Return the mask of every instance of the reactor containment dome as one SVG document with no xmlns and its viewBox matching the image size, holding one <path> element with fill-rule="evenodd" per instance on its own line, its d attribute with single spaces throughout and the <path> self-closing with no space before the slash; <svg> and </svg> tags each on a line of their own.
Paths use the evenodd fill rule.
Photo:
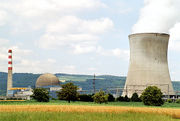
<svg viewBox="0 0 180 121">
<path fill-rule="evenodd" d="M 133 93 L 137 93 L 140 95 L 146 87 L 151 86 L 156 86 L 162 90 L 163 95 L 174 95 L 174 92 L 171 81 L 168 67 L 167 54 L 169 38 L 169 34 L 159 33 L 140 33 L 136 34 L 133 34 L 129 35 L 130 51 L 130 59 L 128 73 L 125 85 L 122 96 L 128 95 L 126 96 L 131 97 Z"/>
<path fill-rule="evenodd" d="M 56 85 L 59 86 L 60 85 L 59 80 L 54 74 L 53 74 L 48 73 L 44 74 L 38 77 L 37 81 L 36 82 L 36 87 L 43 87 Z"/>
</svg>

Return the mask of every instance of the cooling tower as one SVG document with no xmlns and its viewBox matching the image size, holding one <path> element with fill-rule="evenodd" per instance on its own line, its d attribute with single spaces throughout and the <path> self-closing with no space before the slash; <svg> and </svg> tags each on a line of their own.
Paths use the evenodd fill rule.
<svg viewBox="0 0 180 121">
<path fill-rule="evenodd" d="M 7 85 L 7 97 L 9 95 L 9 91 L 12 87 L 12 50 L 9 50 L 8 53 L 8 72 Z"/>
<path fill-rule="evenodd" d="M 130 61 L 128 73 L 123 93 L 123 96 L 128 95 L 126 96 L 131 97 L 134 92 L 138 93 L 140 95 L 145 88 L 149 86 L 156 86 L 160 88 L 164 95 L 174 95 L 174 93 L 169 73 L 167 57 L 167 53 L 168 47 L 169 36 L 168 34 L 158 33 L 137 33 L 139 34 L 135 34 L 129 35 L 130 49 Z"/>
</svg>

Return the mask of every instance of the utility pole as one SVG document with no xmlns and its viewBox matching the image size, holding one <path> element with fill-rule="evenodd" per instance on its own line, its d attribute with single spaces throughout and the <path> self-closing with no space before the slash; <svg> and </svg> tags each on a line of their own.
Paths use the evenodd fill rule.
<svg viewBox="0 0 180 121">
<path fill-rule="evenodd" d="M 96 91 L 95 87 L 95 83 L 96 77 L 95 79 L 95 75 L 94 73 L 93 85 L 94 95 Z"/>
</svg>

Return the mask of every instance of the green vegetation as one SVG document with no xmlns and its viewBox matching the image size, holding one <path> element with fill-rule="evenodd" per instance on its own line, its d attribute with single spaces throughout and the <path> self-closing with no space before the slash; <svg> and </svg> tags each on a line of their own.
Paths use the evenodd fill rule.
<svg viewBox="0 0 180 121">
<path fill-rule="evenodd" d="M 89 102 L 93 102 L 93 97 L 92 99 L 93 93 L 92 95 L 90 94 L 80 94 L 78 97 L 79 102 L 80 101 Z"/>
<path fill-rule="evenodd" d="M 169 103 L 172 103 L 174 101 L 171 99 L 167 99 L 168 104 Z"/>
<path fill-rule="evenodd" d="M 81 75 L 69 74 L 57 73 L 59 74 L 54 74 L 61 80 L 65 80 L 67 81 L 61 84 L 63 84 L 67 83 L 72 82 L 79 87 L 82 87 L 84 91 L 85 90 L 93 90 L 93 86 L 92 81 L 93 81 L 92 79 L 94 78 L 93 75 Z M 106 89 L 112 87 L 123 87 L 125 83 L 126 78 L 124 77 L 115 76 L 107 75 L 102 75 L 100 76 L 96 76 L 96 89 Z M 13 76 L 13 86 L 16 87 L 26 87 L 30 86 L 33 88 L 35 88 L 35 84 L 37 79 L 41 74 L 23 73 L 14 73 Z M 0 95 L 6 95 L 6 89 L 7 77 L 7 73 L 3 72 L 0 72 Z"/>
<path fill-rule="evenodd" d="M 134 113 L 130 112 L 124 113 L 86 113 L 68 112 L 10 112 L 12 113 L 5 112 L 1 112 L 0 115 L 0 120 L 3 121 L 42 121 L 165 121 L 169 120 L 173 121 L 176 119 L 172 119 L 172 117 L 165 115 L 152 114 L 140 113 Z"/>
<path fill-rule="evenodd" d="M 99 104 L 103 103 L 107 103 L 108 101 L 108 96 L 110 95 L 106 94 L 105 93 L 105 92 L 101 90 L 99 92 L 95 93 L 96 94 L 92 96 L 93 99 L 95 103 L 99 103 Z"/>
<path fill-rule="evenodd" d="M 180 99 L 178 99 L 177 98 L 176 103 L 179 103 L 180 105 Z"/>
<path fill-rule="evenodd" d="M 58 98 L 61 100 L 67 100 L 70 104 L 70 101 L 74 101 L 77 100 L 78 96 L 78 91 L 77 93 L 78 87 L 72 83 L 65 83 L 67 84 L 63 84 L 61 85 L 62 89 L 58 92 L 57 93 Z"/>
<path fill-rule="evenodd" d="M 141 102 L 108 102 L 108 104 L 99 104 L 92 102 L 85 102 L 77 101 L 69 103 L 67 101 L 61 100 L 50 100 L 50 102 L 38 102 L 34 100 L 29 100 L 31 101 L 17 102 L 19 101 L 7 102 L 1 102 L 0 100 L 0 105 L 81 105 L 96 106 L 104 106 L 102 105 L 107 106 L 123 106 L 138 107 L 148 107 L 146 106 Z M 165 104 L 158 108 L 180 108 L 180 104 L 178 103 L 170 103 L 166 102 Z M 150 107 L 154 107 L 152 106 L 147 106 Z"/>
<path fill-rule="evenodd" d="M 59 80 L 74 81 L 78 81 L 82 82 L 87 80 L 85 79 L 93 79 L 93 76 L 89 75 L 84 76 L 86 75 L 82 76 L 84 75 L 65 75 L 57 74 L 57 75 L 59 78 Z M 97 78 L 100 79 L 104 79 L 102 78 Z"/>
<path fill-rule="evenodd" d="M 108 102 L 114 102 L 115 100 L 115 99 L 113 95 L 109 93 L 108 96 L 109 94 L 108 98 Z"/>
<path fill-rule="evenodd" d="M 158 87 L 154 86 L 148 86 L 143 92 L 141 96 L 141 98 L 144 104 L 147 105 L 156 106 L 160 106 L 164 104 L 163 99 L 162 101 L 162 96 L 163 96 L 161 91 Z"/>
<path fill-rule="evenodd" d="M 59 74 L 55 74 L 60 80 L 64 80 L 68 81 L 64 83 L 72 82 L 79 87 L 82 87 L 84 91 L 85 90 L 93 90 L 93 85 L 92 83 L 93 75 L 81 75 L 69 74 L 57 73 Z M 106 89 L 112 87 L 124 87 L 125 82 L 126 78 L 127 77 L 120 76 L 102 75 L 100 76 L 96 76 L 96 89 Z M 31 86 L 33 89 L 35 86 L 35 84 L 37 79 L 40 75 L 41 74 L 25 73 L 14 73 L 13 76 L 13 86 L 16 87 L 26 87 Z M 0 95 L 6 95 L 6 89 L 7 73 L 3 72 L 0 72 Z M 177 82 L 172 82 L 173 84 L 174 90 L 180 91 L 180 82 L 175 81 Z"/>
<path fill-rule="evenodd" d="M 38 101 L 39 102 L 49 102 L 49 97 L 50 99 L 49 92 L 49 91 L 43 88 L 35 88 L 34 90 L 33 88 L 33 93 L 32 98 Z"/>
<path fill-rule="evenodd" d="M 141 102 L 141 100 L 138 95 L 137 93 L 133 93 L 132 98 L 131 96 L 131 101 L 134 102 Z"/>
</svg>

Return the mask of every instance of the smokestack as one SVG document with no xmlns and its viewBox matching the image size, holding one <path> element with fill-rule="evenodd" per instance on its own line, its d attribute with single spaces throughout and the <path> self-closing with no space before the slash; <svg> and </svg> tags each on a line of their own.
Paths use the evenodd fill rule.
<svg viewBox="0 0 180 121">
<path fill-rule="evenodd" d="M 9 91 L 12 87 L 12 68 L 13 70 L 12 63 L 12 51 L 11 48 L 8 52 L 8 73 L 7 86 L 7 96 L 8 94 L 8 89 Z"/>
<path fill-rule="evenodd" d="M 124 90 L 122 95 L 124 96 L 126 95 L 130 98 L 134 92 L 138 93 L 140 95 L 147 86 L 156 86 L 161 89 L 164 95 L 174 95 L 174 91 L 172 85 L 169 73 L 167 57 L 168 44 L 169 40 L 169 36 L 168 34 L 154 33 L 137 33 L 139 34 L 135 34 L 129 35 L 130 49 L 130 60 L 128 73 Z"/>
</svg>

